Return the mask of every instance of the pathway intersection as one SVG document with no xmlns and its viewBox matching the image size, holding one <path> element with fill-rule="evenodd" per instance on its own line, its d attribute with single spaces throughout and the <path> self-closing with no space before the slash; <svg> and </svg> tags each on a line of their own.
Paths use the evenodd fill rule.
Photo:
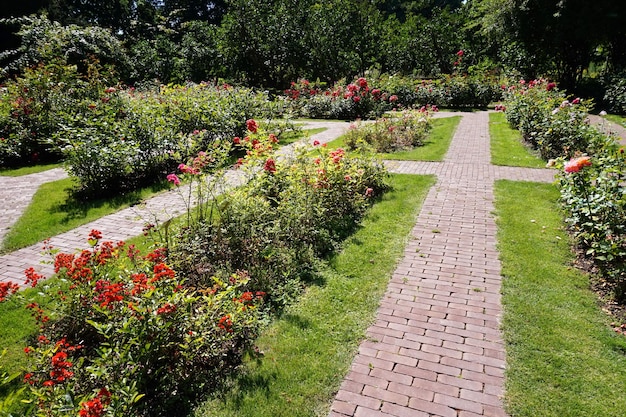
<svg viewBox="0 0 626 417">
<path fill-rule="evenodd" d="M 490 165 L 490 155 L 487 112 L 454 113 L 462 117 L 444 162 L 385 161 L 389 170 L 396 173 L 437 175 L 437 182 L 427 196 L 400 261 L 379 307 L 375 323 L 371 325 L 348 374 L 333 402 L 329 417 L 437 417 L 506 416 L 502 403 L 505 362 L 505 353 L 500 331 L 500 266 L 496 244 L 496 228 L 492 213 L 494 209 L 493 182 L 499 179 L 542 182 L 553 182 L 554 170 L 501 167 Z M 165 220 L 184 211 L 186 202 L 180 192 L 172 191 L 157 196 L 140 205 L 126 209 L 50 239 L 50 245 L 68 253 L 87 248 L 86 238 L 92 229 L 99 229 L 106 240 L 123 240 L 141 234 L 146 223 Z M 46 276 L 51 275 L 52 268 L 39 243 L 0 257 L 0 280 L 12 281 L 24 285 L 24 270 L 31 266 Z M 17 180 L 0 190 L 5 202 L 1 211 L 0 236 L 17 218 L 40 183 L 45 182 L 46 175 L 30 176 L 20 185 Z M 329 127 L 326 131 L 309 138 L 323 143 L 336 138 L 349 126 L 345 123 L 315 123 L 315 127 Z M 233 170 L 227 174 L 229 185 L 235 185 L 243 181 L 241 173 Z M 453 114 L 439 113 L 438 118 Z"/>
</svg>

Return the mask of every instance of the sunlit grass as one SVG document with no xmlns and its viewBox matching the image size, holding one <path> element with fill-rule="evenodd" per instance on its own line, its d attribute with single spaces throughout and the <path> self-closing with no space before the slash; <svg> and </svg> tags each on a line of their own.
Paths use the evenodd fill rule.
<svg viewBox="0 0 626 417">
<path fill-rule="evenodd" d="M 545 167 L 546 163 L 524 143 L 520 133 L 516 130 L 511 128 L 507 121 L 503 113 L 498 112 L 489 114 L 489 128 L 491 143 L 491 163 L 495 165 L 538 168 Z"/>
<path fill-rule="evenodd" d="M 54 168 L 58 168 L 62 166 L 62 163 L 50 163 L 48 164 L 44 164 L 27 166 L 15 168 L 0 168 L 0 176 L 6 176 L 15 177 L 27 175 L 35 173 L 43 172 Z"/>
<path fill-rule="evenodd" d="M 562 216 L 557 207 L 558 191 L 554 185 L 504 181 L 498 181 L 496 188 L 496 203 L 499 247 L 503 271 L 503 296 L 504 314 L 503 325 L 507 356 L 506 389 L 506 404 L 511 417 L 577 417 L 588 416 L 621 417 L 626 409 L 626 338 L 615 334 L 609 326 L 610 318 L 599 309 L 596 296 L 589 289 L 589 277 L 572 267 L 573 257 L 563 225 Z"/>
</svg>

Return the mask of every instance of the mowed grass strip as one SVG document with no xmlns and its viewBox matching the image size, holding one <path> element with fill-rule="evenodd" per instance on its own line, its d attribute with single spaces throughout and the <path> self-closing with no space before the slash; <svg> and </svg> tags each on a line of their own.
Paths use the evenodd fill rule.
<svg viewBox="0 0 626 417">
<path fill-rule="evenodd" d="M 544 168 L 546 163 L 524 143 L 520 133 L 516 130 L 511 128 L 507 121 L 503 113 L 498 112 L 489 114 L 489 130 L 491 141 L 491 163 L 495 165 L 508 166 L 538 168 Z"/>
<path fill-rule="evenodd" d="M 261 358 L 250 358 L 246 361 L 242 376 L 234 381 L 230 390 L 199 407 L 193 415 L 197 417 L 219 416 L 224 417 L 295 417 L 326 416 L 333 398 L 349 368 L 367 328 L 374 320 L 376 310 L 404 247 L 422 202 L 435 179 L 431 176 L 391 175 L 394 191 L 389 192 L 371 209 L 359 230 L 345 242 L 344 249 L 320 269 L 323 285 L 309 287 L 298 303 L 287 309 L 283 316 L 267 328 L 256 344 L 264 354 Z"/>
<path fill-rule="evenodd" d="M 589 277 L 571 266 L 574 259 L 557 205 L 558 191 L 553 185 L 506 181 L 498 181 L 496 185 L 496 205 L 499 247 L 504 278 L 502 287 L 504 310 L 503 326 L 507 352 L 506 397 L 507 410 L 513 417 L 585 417 L 589 416 L 620 417 L 626 415 L 626 338 L 615 334 L 609 326 L 610 318 L 599 309 L 595 294 L 589 291 Z"/>
<path fill-rule="evenodd" d="M 46 164 L 43 164 L 27 166 L 15 168 L 0 168 L 0 176 L 16 177 L 21 176 L 37 173 L 43 172 L 52 169 L 61 167 L 64 165 L 61 163 L 50 163 Z"/>
</svg>

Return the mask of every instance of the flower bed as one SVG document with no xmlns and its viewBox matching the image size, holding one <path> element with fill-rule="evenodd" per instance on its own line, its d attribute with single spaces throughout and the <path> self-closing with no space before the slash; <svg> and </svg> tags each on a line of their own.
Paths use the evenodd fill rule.
<svg viewBox="0 0 626 417">
<path fill-rule="evenodd" d="M 179 228 L 169 223 L 162 228 L 150 226 L 146 229 L 161 245 L 143 257 L 132 245 L 104 241 L 100 232 L 93 230 L 88 238 L 92 249 L 76 254 L 57 252 L 54 256 L 58 286 L 51 290 L 42 289 L 51 300 L 46 309 L 34 303 L 28 305 L 41 330 L 25 350 L 30 360 L 24 378 L 31 407 L 29 415 L 66 416 L 160 416 L 184 414 L 202 395 L 212 391 L 237 367 L 244 352 L 249 351 L 262 323 L 299 293 L 307 273 L 313 269 L 317 259 L 331 252 L 356 226 L 367 208 L 385 189 L 385 171 L 379 163 L 364 153 L 347 154 L 341 149 L 330 151 L 325 146 L 303 147 L 291 161 L 279 160 L 272 150 L 277 137 L 260 132 L 255 121 L 247 120 L 247 135 L 234 141 L 247 154 L 239 163 L 249 177 L 249 183 L 217 201 L 211 197 L 213 183 L 206 181 L 206 175 L 214 171 L 206 153 L 201 153 L 167 176 L 180 187 L 190 180 L 198 195 L 199 207 L 190 207 Z M 15 296 L 15 286 L 7 285 L 0 288 L 2 299 Z M 42 278 L 32 269 L 27 269 L 28 281 L 35 286 Z"/>
<path fill-rule="evenodd" d="M 565 214 L 565 219 L 577 244 L 598 269 L 601 274 L 613 287 L 616 299 L 622 303 L 626 301 L 626 226 L 623 221 L 626 216 L 626 166 L 623 148 L 611 137 L 606 137 L 586 121 L 588 106 L 579 98 L 570 100 L 551 83 L 541 79 L 527 83 L 522 81 L 517 85 L 508 88 L 505 114 L 509 123 L 521 131 L 525 139 L 538 149 L 544 158 L 555 158 L 548 163 L 560 169 L 559 180 L 562 204 Z"/>
</svg>

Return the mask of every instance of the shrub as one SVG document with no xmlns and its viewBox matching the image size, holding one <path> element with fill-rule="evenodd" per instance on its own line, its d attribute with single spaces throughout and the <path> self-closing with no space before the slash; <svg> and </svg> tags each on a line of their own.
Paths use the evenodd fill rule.
<svg viewBox="0 0 626 417">
<path fill-rule="evenodd" d="M 0 148 L 0 165 L 16 165 L 49 160 L 58 160 L 61 155 L 60 144 L 51 139 L 58 130 L 62 114 L 74 114 L 81 100 L 96 99 L 99 79 L 95 76 L 86 80 L 80 77 L 75 66 L 48 64 L 25 69 L 22 75 L 6 83 L 0 94 L 0 137 L 4 139 Z M 97 71 L 97 64 L 92 68 Z"/>
<path fill-rule="evenodd" d="M 101 234 L 95 230 L 90 233 L 89 241 L 93 248 L 77 254 L 58 253 L 55 258 L 55 271 L 62 285 L 60 291 L 47 291 L 52 311 L 45 311 L 35 303 L 28 305 L 40 326 L 40 333 L 26 350 L 29 358 L 29 368 L 24 378 L 29 387 L 35 415 L 58 416 L 77 415 L 120 416 L 156 416 L 179 415 L 203 393 L 216 387 L 238 363 L 244 350 L 249 346 L 259 327 L 258 307 L 265 295 L 243 291 L 249 279 L 245 273 L 215 276 L 202 288 L 185 286 L 185 280 L 165 263 L 165 249 L 158 249 L 142 257 L 133 246 L 101 240 Z M 40 277 L 32 270 L 26 272 L 34 286 Z"/>
<path fill-rule="evenodd" d="M 595 264 L 603 275 L 615 286 L 616 298 L 623 303 L 626 299 L 626 225 L 623 221 L 626 217 L 626 160 L 623 147 L 619 149 L 613 139 L 607 138 L 603 150 L 591 156 L 580 156 L 572 159 L 565 163 L 561 159 L 559 166 L 563 168 L 559 177 L 562 204 L 566 215 L 566 220 L 576 241 L 583 251 Z"/>
<path fill-rule="evenodd" d="M 278 161 L 271 148 L 277 137 L 256 130 L 256 124 L 249 124 L 252 129 L 244 138 L 235 138 L 236 144 L 246 150 L 247 156 L 239 162 L 249 175 L 249 182 L 231 194 L 222 197 L 213 207 L 214 216 L 206 215 L 197 223 L 192 222 L 173 239 L 170 245 L 170 257 L 175 267 L 200 286 L 219 270 L 247 270 L 251 276 L 250 290 L 267 292 L 269 303 L 279 308 L 299 290 L 302 279 L 312 268 L 317 257 L 327 255 L 353 230 L 374 196 L 380 194 L 385 188 L 383 167 L 364 152 L 348 155 L 342 149 L 331 151 L 324 146 L 304 147 L 289 161 Z M 206 188 L 201 194 L 208 195 Z M 200 179 L 198 185 L 206 183 Z"/>
<path fill-rule="evenodd" d="M 619 114 L 626 114 L 626 73 L 622 73 L 614 76 L 608 77 L 603 82 L 605 90 L 603 101 L 607 111 Z"/>
<path fill-rule="evenodd" d="M 354 149 L 359 148 L 360 144 L 365 143 L 372 147 L 377 152 L 392 152 L 405 149 L 409 149 L 421 145 L 431 127 L 430 119 L 428 110 L 424 107 L 422 111 L 403 111 L 399 117 L 395 118 L 384 118 L 376 120 L 374 123 L 362 123 L 352 124 L 344 139 L 346 146 L 350 149 Z M 436 106 L 431 110 L 436 111 Z"/>
<path fill-rule="evenodd" d="M 252 90 L 202 84 L 185 86 L 165 86 L 156 91 L 138 92 L 132 89 L 123 91 L 110 87 L 104 91 L 97 101 L 83 101 L 79 113 L 66 115 L 62 130 L 55 135 L 59 142 L 65 142 L 64 153 L 70 174 L 78 179 L 80 192 L 86 196 L 119 193 L 153 181 L 157 178 L 162 178 L 180 162 L 201 151 L 220 154 L 233 136 L 241 135 L 245 130 L 245 121 L 255 114 L 270 116 L 266 94 L 255 94 Z"/>
<path fill-rule="evenodd" d="M 373 118 L 381 116 L 385 111 L 394 107 L 397 100 L 397 96 L 390 95 L 378 88 L 373 88 L 365 77 L 361 77 L 351 83 L 347 84 L 340 82 L 336 83 L 332 89 L 321 90 L 325 84 L 317 83 L 311 83 L 307 80 L 301 80 L 297 83 L 293 82 L 290 89 L 286 90 L 284 94 L 288 97 L 291 111 L 298 116 L 308 117 L 353 120 L 359 118 Z"/>
<path fill-rule="evenodd" d="M 600 133 L 587 122 L 587 116 L 589 109 L 592 104 L 577 98 L 570 100 L 552 83 L 542 80 L 534 80 L 527 83 L 523 79 L 518 85 L 509 87 L 505 96 L 506 106 L 506 116 L 511 126 L 519 130 L 526 141 L 539 151 L 542 158 L 546 159 L 556 158 L 561 156 L 570 157 L 579 152 L 590 152 L 602 142 Z"/>
</svg>

